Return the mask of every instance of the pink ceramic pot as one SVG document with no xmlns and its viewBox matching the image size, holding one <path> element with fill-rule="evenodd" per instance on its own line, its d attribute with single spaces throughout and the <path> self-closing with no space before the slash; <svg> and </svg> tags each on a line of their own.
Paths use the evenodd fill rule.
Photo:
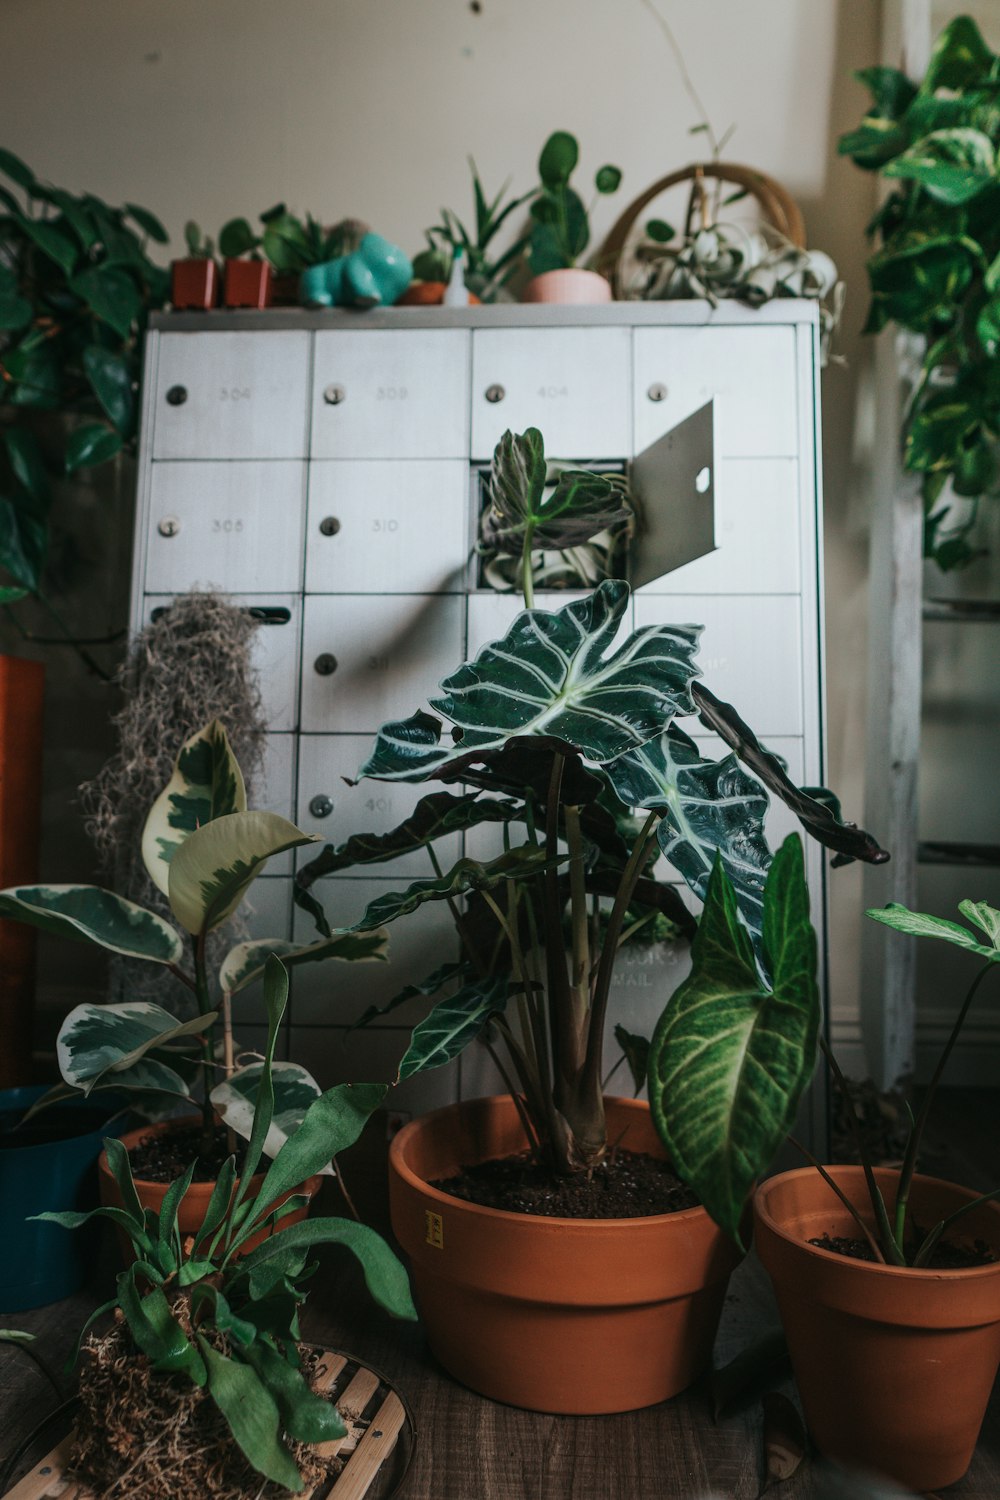
<svg viewBox="0 0 1000 1500">
<path fill-rule="evenodd" d="M 565 268 L 545 272 L 533 278 L 525 287 L 522 294 L 522 303 L 599 304 L 610 302 L 612 298 L 611 286 L 606 278 L 595 272 L 577 268 Z"/>
</svg>

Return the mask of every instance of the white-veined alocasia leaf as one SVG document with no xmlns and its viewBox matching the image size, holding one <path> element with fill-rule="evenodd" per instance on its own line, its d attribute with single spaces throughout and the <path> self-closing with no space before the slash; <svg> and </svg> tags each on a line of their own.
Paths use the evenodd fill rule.
<svg viewBox="0 0 1000 1500">
<path fill-rule="evenodd" d="M 74 1008 L 62 1023 L 57 1039 L 57 1059 L 63 1081 L 89 1094 L 100 1083 L 160 1090 L 186 1096 L 189 1090 L 180 1075 L 164 1063 L 148 1056 L 152 1050 L 207 1030 L 217 1016 L 214 1011 L 182 1023 L 153 1002 L 124 1002 L 106 1005 L 85 1003 Z"/>
<path fill-rule="evenodd" d="M 142 834 L 141 853 L 149 876 L 164 895 L 168 892 L 169 865 L 175 852 L 192 832 L 221 816 L 248 810 L 243 776 L 233 753 L 224 727 L 219 720 L 213 720 L 185 742 L 178 754 L 170 780 L 150 808 Z"/>
<path fill-rule="evenodd" d="M 738 1242 L 741 1215 L 755 1179 L 765 1171 L 792 1124 L 799 1100 L 813 1072 L 821 1006 L 816 978 L 816 939 L 811 924 L 802 850 L 798 835 L 790 835 L 774 857 L 765 887 L 763 931 L 765 959 L 773 979 L 770 991 L 760 981 L 750 937 L 739 919 L 734 892 L 718 856 L 692 951 L 692 970 L 667 1003 L 653 1034 L 649 1066 L 649 1095 L 654 1121 L 678 1174 L 695 1189 L 712 1218 Z"/>
<path fill-rule="evenodd" d="M 352 836 L 340 846 L 327 845 L 307 867 L 308 881 L 296 881 L 299 886 L 311 886 L 317 879 L 360 865 L 376 864 L 418 851 L 442 837 L 463 832 L 487 822 L 508 822 L 523 814 L 522 805 L 508 798 L 483 798 L 476 792 L 459 795 L 439 791 L 421 798 L 408 818 L 394 829 L 382 834 L 365 833 Z"/>
<path fill-rule="evenodd" d="M 534 427 L 519 435 L 506 431 L 494 452 L 489 484 L 489 505 L 483 518 L 482 539 L 485 548 L 520 556 L 527 540 L 532 547 L 566 549 L 588 542 L 599 533 L 627 519 L 631 513 L 624 501 L 624 487 L 601 474 L 576 469 L 564 469 L 549 487 L 542 434 Z"/>
<path fill-rule="evenodd" d="M 412 1031 L 409 1045 L 400 1063 L 396 1083 L 401 1082 L 414 1075 L 444 1065 L 457 1056 L 472 1041 L 480 1036 L 492 1017 L 504 1012 L 507 1002 L 508 979 L 506 975 L 498 975 L 465 986 L 454 995 L 438 1003 L 433 1009 Z"/>
<path fill-rule="evenodd" d="M 170 924 L 157 915 L 136 904 L 99 887 L 63 884 L 10 887 L 0 892 L 0 916 L 27 923 L 51 934 L 79 941 L 87 941 L 117 953 L 164 964 L 178 964 L 183 958 L 183 939 Z"/>
<path fill-rule="evenodd" d="M 343 931 L 350 932 L 370 931 L 411 913 L 426 902 L 451 899 L 474 890 L 485 890 L 511 879 L 522 879 L 542 872 L 549 864 L 545 849 L 534 845 L 523 845 L 506 851 L 494 860 L 484 863 L 467 858 L 460 859 L 444 876 L 413 881 L 403 892 L 386 892 L 369 903 L 360 919 Z"/>
<path fill-rule="evenodd" d="M 628 805 L 650 811 L 662 809 L 664 814 L 656 831 L 662 853 L 703 901 L 706 893 L 717 853 L 736 892 L 739 910 L 756 941 L 761 937 L 764 881 L 772 857 L 763 829 L 769 800 L 760 783 L 743 771 L 733 754 L 716 761 L 703 760 L 696 744 L 674 724 L 662 735 L 604 767 L 617 795 Z"/>
<path fill-rule="evenodd" d="M 270 857 L 296 847 L 319 841 L 279 815 L 271 812 L 237 812 L 220 817 L 189 835 L 173 855 L 168 870 L 168 899 L 174 916 L 185 930 L 195 935 L 213 929 L 234 912 L 252 880 Z"/>
<path fill-rule="evenodd" d="M 1000 962 L 1000 913 L 985 902 L 962 900 L 958 910 L 990 938 L 990 946 L 978 942 L 977 936 L 967 928 L 953 921 L 935 916 L 911 911 L 900 904 L 892 903 L 883 908 L 868 909 L 867 916 L 907 935 L 943 939 L 970 952 L 994 962 Z"/>
<path fill-rule="evenodd" d="M 441 744 L 442 722 L 425 713 L 383 726 L 361 774 L 381 779 L 421 780 L 473 751 L 502 747 L 511 737 L 542 735 L 564 741 L 592 761 L 604 763 L 660 734 L 675 714 L 692 714 L 691 682 L 699 673 L 693 662 L 701 626 L 653 625 L 635 632 L 617 651 L 612 648 L 631 596 L 627 583 L 607 579 L 591 595 L 554 613 L 534 609 L 519 614 L 501 641 L 485 646 L 475 658 L 441 683 L 441 696 L 431 699 L 431 706 L 460 731 L 455 744 Z"/>
<path fill-rule="evenodd" d="M 263 1153 L 272 1160 L 288 1139 L 300 1126 L 307 1110 L 322 1091 L 306 1069 L 294 1063 L 277 1061 L 272 1063 L 271 1074 L 274 1097 L 271 1122 L 263 1144 Z M 225 1125 L 247 1140 L 251 1134 L 264 1064 L 255 1062 L 237 1070 L 212 1090 L 211 1100 Z M 319 1171 L 333 1176 L 333 1165 L 329 1162 Z"/>
<path fill-rule="evenodd" d="M 263 973 L 267 958 L 272 955 L 280 959 L 287 969 L 302 964 L 334 959 L 348 962 L 365 961 L 387 961 L 388 933 L 377 930 L 358 933 L 339 933 L 331 938 L 307 945 L 303 945 L 280 939 L 265 939 L 249 940 L 236 945 L 227 953 L 219 972 L 219 985 L 225 992 L 235 994 L 257 980 Z"/>
</svg>

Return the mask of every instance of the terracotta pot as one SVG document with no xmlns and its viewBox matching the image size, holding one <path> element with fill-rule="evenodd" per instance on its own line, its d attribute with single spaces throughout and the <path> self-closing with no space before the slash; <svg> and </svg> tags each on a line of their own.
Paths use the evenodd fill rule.
<svg viewBox="0 0 1000 1500">
<path fill-rule="evenodd" d="M 395 306 L 414 306 L 439 305 L 443 303 L 446 286 L 445 282 L 413 281 L 397 300 Z M 476 294 L 469 292 L 468 297 L 469 305 L 480 305 L 481 300 Z"/>
<path fill-rule="evenodd" d="M 271 304 L 273 276 L 272 268 L 268 262 L 239 259 L 226 259 L 224 281 L 224 304 L 228 307 L 266 308 Z"/>
<path fill-rule="evenodd" d="M 532 1410 L 571 1414 L 609 1413 L 653 1405 L 683 1390 L 707 1368 L 729 1277 L 740 1255 L 702 1208 L 653 1217 L 606 1220 L 548 1218 L 481 1207 L 457 1199 L 427 1185 L 468 1165 L 523 1150 L 524 1138 L 512 1100 L 503 1096 L 466 1101 L 414 1120 L 400 1131 L 390 1146 L 390 1208 L 394 1233 L 410 1258 L 417 1301 L 433 1353 L 453 1376 L 483 1395 Z M 634 1100 L 608 1099 L 608 1135 L 630 1149 L 664 1155 L 645 1104 Z"/>
<path fill-rule="evenodd" d="M 970 1463 L 1000 1359 L 1000 1263 L 964 1270 L 916 1270 L 858 1261 L 811 1246 L 807 1240 L 824 1234 L 858 1236 L 852 1217 L 814 1169 L 806 1168 L 775 1176 L 759 1188 L 754 1199 L 755 1245 L 774 1285 L 808 1425 L 821 1452 L 847 1465 L 880 1473 L 918 1491 L 942 1489 L 960 1479 Z M 916 1176 L 910 1202 L 917 1222 L 928 1227 L 978 1195 L 935 1178 Z M 1000 1203 L 990 1203 L 973 1210 L 955 1228 L 955 1239 L 971 1242 L 979 1237 L 1000 1250 Z M 872 1218 L 861 1167 L 830 1167 L 829 1172 L 871 1226 Z M 891 1211 L 898 1173 L 884 1168 L 875 1174 Z"/>
<path fill-rule="evenodd" d="M 531 279 L 522 291 L 521 299 L 522 303 L 599 304 L 612 302 L 612 289 L 606 278 L 595 272 L 578 268 L 565 268 L 545 272 Z"/>
<path fill-rule="evenodd" d="M 181 1201 L 178 1213 L 178 1228 L 182 1239 L 200 1231 L 215 1182 L 194 1182 Z M 98 1163 L 98 1169 L 101 1203 L 107 1206 L 121 1206 L 122 1198 L 108 1162 L 106 1152 L 102 1151 Z M 159 1212 L 169 1185 L 137 1178 L 134 1183 L 142 1207 Z M 148 1125 L 121 1135 L 122 1142 L 128 1150 L 150 1135 L 169 1132 L 179 1121 Z M 292 1192 L 277 1201 L 282 1203 L 292 1196 L 303 1193 L 311 1200 L 318 1192 L 324 1179 L 320 1174 L 309 1178 Z M 273 1233 L 306 1219 L 309 1209 L 308 1205 L 282 1218 Z M 263 1230 L 248 1241 L 240 1253 L 247 1253 L 270 1236 L 271 1230 Z M 259 1189 L 265 1173 L 257 1173 L 251 1181 L 253 1190 Z M 201 1117 L 191 1117 L 181 1123 L 187 1124 Z M 124 1246 L 129 1243 L 120 1235 Z"/>
<path fill-rule="evenodd" d="M 211 309 L 218 305 L 219 297 L 219 270 L 215 261 L 207 258 L 188 258 L 172 261 L 171 266 L 171 303 L 175 309 Z"/>
</svg>

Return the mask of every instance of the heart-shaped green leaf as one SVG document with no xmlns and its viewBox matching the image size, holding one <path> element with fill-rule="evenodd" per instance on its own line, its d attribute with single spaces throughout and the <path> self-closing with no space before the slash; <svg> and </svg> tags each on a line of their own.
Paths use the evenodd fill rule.
<svg viewBox="0 0 1000 1500">
<path fill-rule="evenodd" d="M 83 358 L 85 372 L 100 403 L 117 430 L 127 439 L 135 430 L 136 410 L 132 371 L 127 360 L 122 356 L 97 345 L 91 345 L 85 350 Z"/>
<path fill-rule="evenodd" d="M 142 298 L 131 276 L 123 270 L 94 266 L 71 278 L 71 289 L 86 302 L 95 316 L 107 324 L 123 339 L 129 337 L 143 310 Z"/>
<path fill-rule="evenodd" d="M 671 997 L 656 1027 L 652 1041 L 649 1069 L 649 1101 L 657 1128 L 678 1174 L 695 1189 L 711 1216 L 737 1241 L 746 1198 L 757 1176 L 766 1169 L 793 1122 L 798 1103 L 813 1071 L 821 1005 L 816 978 L 816 938 L 809 920 L 809 904 L 800 839 L 792 834 L 774 857 L 764 891 L 764 951 L 773 981 L 770 990 L 761 981 L 749 936 L 738 917 L 735 894 L 718 856 L 697 934 L 692 945 L 692 972 Z"/>
<path fill-rule="evenodd" d="M 167 893 L 172 912 L 182 927 L 193 935 L 208 931 L 222 923 L 238 906 L 246 890 L 264 864 L 271 856 L 317 841 L 277 814 L 265 812 L 235 812 L 218 817 L 194 832 L 176 849 L 169 863 Z"/>
<path fill-rule="evenodd" d="M 933 131 L 883 168 L 883 176 L 916 180 L 934 198 L 950 206 L 962 206 L 997 181 L 996 152 L 990 137 L 981 131 L 966 126 Z"/>
<path fill-rule="evenodd" d="M 113 893 L 97 887 L 66 884 L 12 887 L 0 892 L 0 915 L 35 926 L 55 935 L 93 943 L 120 954 L 166 964 L 178 964 L 183 956 L 183 942 L 176 930 L 159 916 Z"/>
<path fill-rule="evenodd" d="M 247 810 L 246 792 L 242 773 L 233 753 L 224 727 L 219 720 L 213 720 L 188 739 L 178 753 L 170 780 L 150 808 L 142 834 L 142 855 L 147 871 L 154 883 L 165 895 L 168 891 L 169 867 L 174 854 L 191 833 L 221 816 Z"/>
<path fill-rule="evenodd" d="M 121 434 L 101 422 L 84 424 L 74 429 L 67 440 L 64 459 L 66 472 L 71 473 L 82 467 L 93 467 L 109 460 L 122 450 L 123 440 Z"/>
<path fill-rule="evenodd" d="M 18 583 L 31 592 L 38 592 L 48 547 L 48 530 L 46 522 L 17 503 L 0 496 L 0 568 L 6 569 Z"/>
</svg>

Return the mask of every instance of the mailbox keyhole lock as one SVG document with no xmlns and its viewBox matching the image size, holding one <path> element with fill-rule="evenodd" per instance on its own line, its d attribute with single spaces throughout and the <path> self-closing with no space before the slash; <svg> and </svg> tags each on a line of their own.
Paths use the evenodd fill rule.
<svg viewBox="0 0 1000 1500">
<path fill-rule="evenodd" d="M 187 388 L 182 385 L 175 385 L 168 389 L 166 393 L 166 402 L 172 406 L 181 406 L 188 400 L 188 393 Z"/>
<path fill-rule="evenodd" d="M 668 390 L 665 384 L 657 382 L 651 385 L 648 389 L 647 394 L 648 398 L 651 402 L 658 403 L 663 401 L 667 398 Z"/>
<path fill-rule="evenodd" d="M 331 405 L 336 405 L 340 404 L 346 400 L 346 389 L 342 385 L 336 384 L 330 384 L 324 390 L 323 395 L 325 403 Z"/>
<path fill-rule="evenodd" d="M 485 390 L 485 397 L 488 402 L 492 404 L 497 404 L 504 400 L 506 393 L 505 388 L 499 384 L 492 384 Z"/>
<path fill-rule="evenodd" d="M 171 538 L 177 535 L 181 528 L 179 519 L 174 516 L 167 516 L 160 520 L 157 528 L 160 535 L 165 538 Z"/>
<path fill-rule="evenodd" d="M 328 795 L 321 794 L 312 798 L 309 804 L 310 814 L 317 819 L 323 819 L 331 815 L 334 809 L 334 803 Z"/>
<path fill-rule="evenodd" d="M 338 518 L 333 516 L 329 516 L 322 519 L 319 525 L 319 529 L 322 535 L 329 537 L 335 536 L 341 528 L 341 524 Z"/>
<path fill-rule="evenodd" d="M 328 676 L 333 674 L 337 669 L 338 665 L 337 658 L 331 653 L 322 653 L 315 659 L 314 668 L 317 673 L 322 676 Z"/>
</svg>

